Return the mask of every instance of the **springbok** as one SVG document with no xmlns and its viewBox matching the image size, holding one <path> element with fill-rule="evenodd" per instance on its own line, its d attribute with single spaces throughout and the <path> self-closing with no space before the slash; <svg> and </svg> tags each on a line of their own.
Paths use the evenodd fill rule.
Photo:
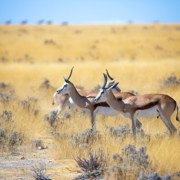
<svg viewBox="0 0 180 180">
<path fill-rule="evenodd" d="M 64 84 L 58 89 L 57 90 L 57 94 L 66 95 L 67 97 L 71 97 L 72 101 L 79 107 L 86 110 L 90 113 L 92 129 L 95 130 L 96 128 L 96 114 L 112 115 L 116 115 L 119 114 L 119 111 L 117 111 L 111 108 L 106 102 L 94 103 L 94 100 L 95 96 L 89 97 L 84 96 L 79 93 L 72 82 L 70 82 L 70 76 L 71 78 L 73 68 L 72 68 L 69 76 L 67 77 L 69 78 L 64 78 Z M 134 94 L 126 92 L 121 92 L 117 97 L 117 99 L 121 100 L 131 96 L 134 95 Z M 137 124 L 136 124 L 138 129 L 139 128 L 141 127 L 141 123 L 137 120 L 136 119 Z M 97 96 L 97 93 L 96 94 Z"/>
<path fill-rule="evenodd" d="M 57 91 L 53 94 L 53 98 L 52 105 L 56 104 L 57 106 L 58 104 L 57 114 L 58 114 L 64 110 L 64 109 L 67 105 L 72 108 L 76 107 L 75 106 L 75 104 L 72 99 L 68 94 L 58 94 Z M 95 98 L 96 94 L 97 96 L 98 90 L 88 90 L 80 89 L 76 88 L 79 94 L 83 96 L 89 97 L 93 97 Z M 134 94 L 129 92 L 123 92 L 123 97 L 125 98 L 131 96 L 135 95 Z M 121 91 L 119 87 L 116 87 L 116 88 L 112 90 L 116 92 L 116 96 L 117 95 L 119 94 L 117 93 Z M 106 70 L 107 76 L 110 80 L 114 80 L 115 79 L 111 77 L 107 69 Z M 68 78 L 66 79 L 70 79 L 70 78 L 72 74 L 73 68 L 72 68 Z M 117 112 L 113 110 L 113 111 L 115 114 L 115 115 L 119 112 Z M 112 114 L 113 116 L 113 113 Z"/>
<path fill-rule="evenodd" d="M 146 116 L 155 115 L 160 115 L 160 117 L 163 122 L 171 134 L 175 134 L 176 130 L 175 126 L 172 123 L 170 118 L 176 108 L 177 109 L 176 120 L 180 122 L 178 115 L 178 106 L 175 100 L 171 97 L 167 95 L 161 94 L 148 94 L 133 96 L 130 97 L 120 101 L 116 98 L 112 91 L 112 88 L 115 88 L 118 84 L 118 82 L 113 81 L 113 84 L 109 85 L 106 87 L 107 82 L 107 78 L 106 74 L 102 74 L 104 75 L 104 82 L 98 94 L 94 100 L 96 103 L 102 101 L 106 101 L 109 105 L 109 106 L 118 111 L 120 111 L 126 114 L 132 121 L 132 130 L 134 135 L 136 135 L 136 122 L 137 116 L 142 115 L 148 115 Z"/>
</svg>

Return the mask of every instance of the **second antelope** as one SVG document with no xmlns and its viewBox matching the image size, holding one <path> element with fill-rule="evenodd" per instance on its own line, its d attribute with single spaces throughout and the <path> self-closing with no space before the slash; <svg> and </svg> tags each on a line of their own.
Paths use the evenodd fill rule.
<svg viewBox="0 0 180 180">
<path fill-rule="evenodd" d="M 113 84 L 109 85 L 106 88 L 107 81 L 107 77 L 104 73 L 104 82 L 98 94 L 95 99 L 95 102 L 104 101 L 105 101 L 114 109 L 121 112 L 126 113 L 128 117 L 132 120 L 132 130 L 134 135 L 136 135 L 136 122 L 137 116 L 142 115 L 156 115 L 154 116 L 160 115 L 160 117 L 163 122 L 171 134 L 175 134 L 176 130 L 175 126 L 172 123 L 170 118 L 174 111 L 177 109 L 177 113 L 176 118 L 177 121 L 180 121 L 178 115 L 178 107 L 176 101 L 171 97 L 167 95 L 161 94 L 148 94 L 133 96 L 121 101 L 117 100 L 112 91 L 112 88 L 115 88 L 118 84 L 118 82 L 113 81 Z"/>
<path fill-rule="evenodd" d="M 60 93 L 60 94 L 56 91 L 53 95 L 53 100 L 52 104 L 54 105 L 54 104 L 58 105 L 58 107 L 57 114 L 61 113 L 65 108 L 67 105 L 71 108 L 74 108 L 76 105 L 72 99 L 69 95 L 70 94 L 64 94 Z M 76 88 L 78 93 L 83 96 L 90 97 L 94 97 L 98 94 L 98 90 L 87 90 Z M 115 94 L 119 95 L 119 92 L 121 96 L 123 96 L 123 99 L 131 96 L 133 96 L 135 95 L 129 92 L 126 92 L 120 93 L 120 91 L 121 91 L 119 87 L 114 88 L 116 89 L 112 89 L 117 93 Z M 111 77 L 108 71 L 109 70 L 106 70 L 107 76 L 110 80 L 114 80 L 115 79 Z M 118 112 L 114 110 L 113 109 L 111 115 L 116 115 Z M 67 79 L 71 79 L 70 78 L 72 74 L 73 68 L 72 68 L 70 73 Z"/>
<path fill-rule="evenodd" d="M 65 95 L 70 96 L 74 104 L 83 109 L 86 109 L 90 113 L 92 129 L 96 130 L 96 114 L 115 115 L 119 114 L 119 111 L 117 111 L 113 109 L 105 102 L 98 103 L 94 103 L 94 97 L 88 97 L 80 95 L 79 93 L 72 82 L 69 80 L 72 74 L 72 72 L 73 68 L 72 68 L 69 76 L 67 77 L 69 78 L 64 78 L 64 84 L 58 89 L 57 90 L 57 94 Z M 124 99 L 133 95 L 132 93 L 125 92 L 121 92 L 117 97 L 119 100 Z M 138 120 L 136 120 L 138 129 L 141 125 L 141 124 Z M 96 94 L 97 96 L 97 93 Z"/>
</svg>

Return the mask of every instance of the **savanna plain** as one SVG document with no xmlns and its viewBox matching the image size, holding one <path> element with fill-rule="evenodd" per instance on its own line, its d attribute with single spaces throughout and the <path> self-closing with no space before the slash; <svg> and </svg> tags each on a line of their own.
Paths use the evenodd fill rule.
<svg viewBox="0 0 180 180">
<path fill-rule="evenodd" d="M 167 94 L 175 99 L 180 107 L 180 24 L 163 24 L 158 23 L 154 24 L 133 24 L 111 25 L 0 25 L 0 179 L 37 179 L 41 176 L 45 179 L 99 179 L 154 179 L 161 178 L 180 179 L 180 122 L 176 121 L 176 110 L 171 118 L 172 122 L 177 129 L 175 136 L 170 136 L 167 129 L 159 117 L 148 118 L 140 118 L 142 126 L 138 132 L 136 140 L 132 136 L 130 120 L 120 115 L 116 116 L 109 116 L 97 115 L 97 132 L 91 132 L 90 117 L 79 108 L 72 109 L 68 106 L 57 116 L 56 111 L 59 105 L 52 105 L 53 95 L 57 88 L 63 84 L 63 78 L 68 76 L 70 70 L 74 65 L 74 69 L 71 79 L 75 86 L 84 89 L 98 89 L 103 82 L 102 74 L 107 69 L 119 84 L 122 91 L 128 91 L 138 94 L 158 93 Z"/>
</svg>

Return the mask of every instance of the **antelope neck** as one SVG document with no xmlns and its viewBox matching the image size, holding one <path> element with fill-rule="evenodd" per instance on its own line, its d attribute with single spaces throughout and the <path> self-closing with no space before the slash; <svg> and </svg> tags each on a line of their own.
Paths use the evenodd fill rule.
<svg viewBox="0 0 180 180">
<path fill-rule="evenodd" d="M 86 97 L 80 95 L 72 83 L 69 93 L 69 95 L 72 99 L 76 105 L 79 105 L 77 106 L 84 108 L 82 107 L 86 107 L 87 99 Z"/>
<path fill-rule="evenodd" d="M 110 106 L 114 109 L 118 111 L 123 111 L 124 110 L 124 106 L 125 106 L 124 102 L 122 101 L 117 100 L 115 96 L 114 95 L 110 89 L 107 95 L 107 102 L 109 105 Z"/>
</svg>

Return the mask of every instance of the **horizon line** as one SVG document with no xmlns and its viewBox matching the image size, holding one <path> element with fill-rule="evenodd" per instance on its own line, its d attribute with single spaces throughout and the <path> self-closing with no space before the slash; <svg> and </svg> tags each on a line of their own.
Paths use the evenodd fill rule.
<svg viewBox="0 0 180 180">
<path fill-rule="evenodd" d="M 21 22 L 17 23 L 12 23 L 14 22 L 10 20 L 6 20 L 8 21 L 0 22 L 0 25 L 116 25 L 133 24 L 180 24 L 180 22 L 173 21 L 169 22 L 156 20 L 152 21 L 135 21 L 131 20 L 127 21 L 109 21 L 98 21 L 82 22 L 73 22 L 65 21 L 59 22 L 59 23 L 54 21 L 54 22 L 50 20 L 39 20 L 36 22 L 32 23 L 27 20 L 22 20 Z"/>
</svg>

